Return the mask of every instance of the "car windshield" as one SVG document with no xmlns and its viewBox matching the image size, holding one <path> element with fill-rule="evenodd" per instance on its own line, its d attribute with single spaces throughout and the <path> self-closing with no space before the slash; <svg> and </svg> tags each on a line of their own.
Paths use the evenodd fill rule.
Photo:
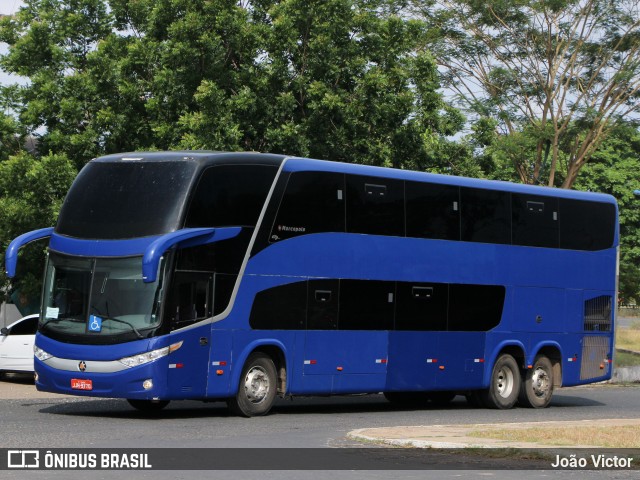
<svg viewBox="0 0 640 480">
<path fill-rule="evenodd" d="M 142 338 L 152 335 L 160 322 L 158 311 L 160 297 L 162 289 L 162 275 L 158 275 L 159 281 L 151 283 L 144 283 L 142 277 L 141 257 L 123 258 L 100 258 L 94 259 L 66 257 L 52 252 L 49 256 L 44 288 L 42 315 L 40 321 L 40 329 L 43 334 L 68 342 L 80 341 L 90 343 L 115 343 Z"/>
</svg>

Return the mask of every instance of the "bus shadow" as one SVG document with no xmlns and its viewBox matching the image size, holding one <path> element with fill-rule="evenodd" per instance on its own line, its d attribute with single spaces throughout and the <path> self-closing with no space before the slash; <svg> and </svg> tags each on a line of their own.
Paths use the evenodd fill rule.
<svg viewBox="0 0 640 480">
<path fill-rule="evenodd" d="M 14 373 L 8 372 L 6 373 L 0 374 L 0 381 L 6 383 L 10 384 L 33 385 L 35 384 L 34 376 L 33 372 L 16 372 Z"/>
<path fill-rule="evenodd" d="M 90 399 L 49 405 L 39 410 L 43 413 L 55 415 L 129 419 L 156 420 L 165 419 L 218 418 L 235 417 L 226 407 L 225 402 L 174 401 L 166 408 L 157 412 L 145 412 L 134 409 L 125 400 L 115 399 Z M 293 399 L 279 399 L 271 410 L 269 416 L 276 414 L 288 415 L 309 414 L 332 415 L 339 414 L 362 413 L 452 411 L 488 411 L 471 405 L 461 395 L 446 406 L 427 404 L 423 406 L 408 405 L 406 406 L 389 403 L 380 395 L 361 396 L 307 397 L 297 397 Z M 600 407 L 606 405 L 590 398 L 573 395 L 569 396 L 557 395 L 551 402 L 550 409 L 563 408 Z M 531 409 L 515 408 L 522 411 L 535 411 Z"/>
</svg>

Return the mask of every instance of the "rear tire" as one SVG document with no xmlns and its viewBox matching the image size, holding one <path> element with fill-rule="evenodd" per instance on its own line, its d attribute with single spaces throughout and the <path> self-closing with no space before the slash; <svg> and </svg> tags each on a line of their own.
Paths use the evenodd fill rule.
<svg viewBox="0 0 640 480">
<path fill-rule="evenodd" d="M 514 358 L 508 354 L 502 354 L 497 359 L 492 370 L 489 389 L 482 391 L 482 399 L 485 406 L 489 408 L 500 409 L 509 409 L 513 407 L 518 399 L 521 387 L 521 379 L 520 370 Z"/>
<path fill-rule="evenodd" d="M 232 412 L 245 417 L 249 417 L 265 415 L 269 412 L 273 405 L 277 391 L 277 373 L 273 360 L 268 356 L 259 352 L 251 354 L 244 365 L 236 395 L 227 400 L 227 405 Z"/>
<path fill-rule="evenodd" d="M 170 402 L 167 400 L 158 401 L 150 400 L 145 400 L 127 399 L 127 402 L 134 408 L 140 411 L 147 412 L 157 412 L 165 408 Z"/>
<path fill-rule="evenodd" d="M 519 398 L 519 404 L 526 407 L 535 408 L 544 408 L 548 406 L 552 398 L 554 386 L 553 369 L 551 361 L 546 356 L 539 356 L 534 360 L 533 368 L 526 370 L 525 374 L 525 378 L 521 386 Z"/>
</svg>

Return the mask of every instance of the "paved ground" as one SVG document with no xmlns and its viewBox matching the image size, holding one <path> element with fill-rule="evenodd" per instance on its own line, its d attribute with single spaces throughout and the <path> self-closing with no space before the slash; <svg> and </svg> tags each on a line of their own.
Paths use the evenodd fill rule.
<svg viewBox="0 0 640 480">
<path fill-rule="evenodd" d="M 533 443 L 515 442 L 493 439 L 484 439 L 468 436 L 472 430 L 498 428 L 522 428 L 547 426 L 551 428 L 555 426 L 579 426 L 587 424 L 591 426 L 605 425 L 610 427 L 636 425 L 640 429 L 640 419 L 627 419 L 606 419 L 571 421 L 503 423 L 456 425 L 401 426 L 359 429 L 349 432 L 348 437 L 354 440 L 399 446 L 423 448 L 548 448 L 543 445 Z M 31 375 L 25 374 L 9 374 L 6 382 L 0 380 L 0 400 L 7 399 L 17 399 L 78 398 L 69 396 L 36 391 Z M 592 445 L 577 445 L 566 448 L 588 448 Z"/>
<path fill-rule="evenodd" d="M 45 392 L 38 392 L 34 386 L 33 377 L 31 374 L 5 374 L 9 381 L 3 381 L 0 378 L 0 400 L 7 399 L 25 399 L 48 398 L 62 398 L 68 396 Z"/>
</svg>

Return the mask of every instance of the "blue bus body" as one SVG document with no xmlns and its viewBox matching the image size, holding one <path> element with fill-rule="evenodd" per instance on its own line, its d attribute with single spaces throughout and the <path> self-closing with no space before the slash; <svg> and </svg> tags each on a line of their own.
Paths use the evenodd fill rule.
<svg viewBox="0 0 640 480">
<path fill-rule="evenodd" d="M 264 157 L 259 154 L 163 153 L 167 157 L 200 164 L 185 185 L 176 222 L 152 235 L 122 235 L 118 238 L 73 237 L 65 231 L 64 206 L 56 229 L 16 241 L 7 254 L 7 266 L 14 261 L 19 246 L 50 233 L 49 257 L 35 360 L 38 390 L 77 395 L 125 398 L 147 406 L 176 399 L 231 400 L 240 414 L 253 415 L 267 412 L 273 395 L 314 395 L 386 392 L 390 400 L 400 400 L 480 393 L 480 402 L 499 409 L 512 407 L 514 395 L 526 406 L 547 406 L 554 387 L 595 383 L 611 378 L 616 297 L 618 230 L 616 200 L 604 195 L 307 159 L 269 156 L 270 177 L 253 227 L 188 221 L 204 165 L 255 165 Z M 80 314 L 63 319 L 65 304 L 54 299 L 78 286 L 81 267 L 87 285 Z M 137 162 L 150 170 L 159 154 L 135 153 L 93 160 L 115 166 Z M 156 313 L 140 316 L 128 307 L 108 321 L 120 297 L 134 304 L 138 288 L 145 289 L 145 303 Z M 104 309 L 94 297 L 120 282 Z M 216 264 L 234 255 L 240 258 L 229 271 L 218 271 Z M 325 201 L 309 191 L 328 184 Z M 236 241 L 240 251 L 222 249 Z M 105 195 L 103 188 L 83 194 Z M 435 216 L 442 215 L 437 224 L 426 218 Z M 206 256 L 211 267 L 200 267 Z M 261 357 L 255 369 L 248 365 Z M 66 202 L 79 198 L 71 193 Z"/>
</svg>

